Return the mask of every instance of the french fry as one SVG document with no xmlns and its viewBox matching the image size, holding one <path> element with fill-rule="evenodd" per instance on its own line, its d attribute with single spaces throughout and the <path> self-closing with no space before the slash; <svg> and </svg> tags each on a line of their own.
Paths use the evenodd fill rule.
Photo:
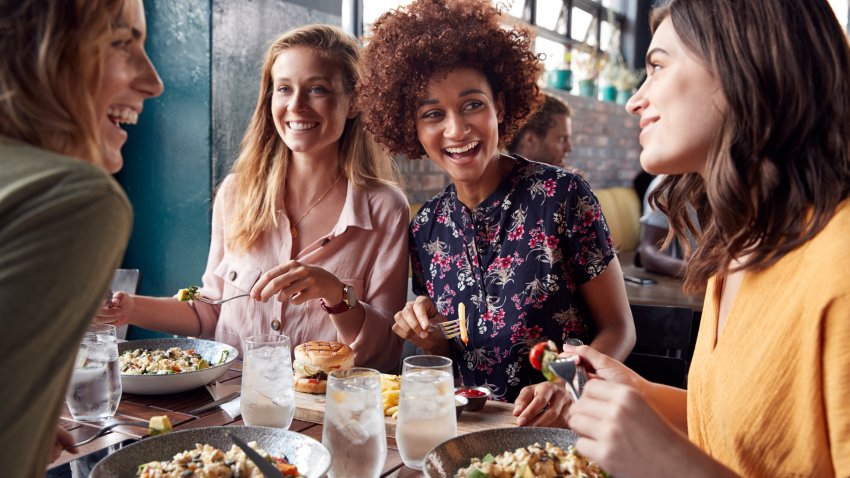
<svg viewBox="0 0 850 478">
<path fill-rule="evenodd" d="M 381 374 L 382 405 L 383 405 L 385 416 L 391 416 L 395 413 L 397 413 L 400 393 L 400 377 L 396 375 L 386 374 Z"/>
<path fill-rule="evenodd" d="M 385 415 L 390 416 L 391 416 L 398 411 L 398 405 L 397 405 L 390 407 L 385 410 Z"/>
<path fill-rule="evenodd" d="M 468 334 L 466 320 L 466 316 L 465 305 L 462 301 L 458 306 L 459 318 L 459 325 L 460 337 L 465 346 L 468 344 Z"/>
</svg>

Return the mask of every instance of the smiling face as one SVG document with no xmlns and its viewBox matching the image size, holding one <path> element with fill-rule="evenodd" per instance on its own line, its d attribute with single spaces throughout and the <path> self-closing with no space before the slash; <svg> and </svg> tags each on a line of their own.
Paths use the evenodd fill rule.
<svg viewBox="0 0 850 478">
<path fill-rule="evenodd" d="M 106 169 L 112 173 L 117 172 L 123 165 L 122 148 L 127 139 L 127 132 L 120 127 L 121 123 L 136 124 L 145 99 L 159 96 L 163 90 L 163 85 L 145 51 L 146 23 L 142 0 L 126 0 L 121 16 L 116 23 L 110 45 L 106 52 L 102 77 L 95 101 L 96 113 L 100 119 L 101 141 Z"/>
<path fill-rule="evenodd" d="M 271 104 L 271 112 L 277 132 L 296 157 L 300 155 L 320 156 L 337 154 L 337 148 L 347 120 L 356 116 L 351 107 L 351 95 L 345 91 L 342 75 L 339 66 L 316 50 L 308 47 L 291 47 L 279 53 L 272 67 L 273 94 Z"/>
<path fill-rule="evenodd" d="M 467 193 L 475 206 L 495 189 L 501 180 L 499 167 L 498 124 L 503 119 L 504 109 L 502 98 L 495 98 L 486 77 L 478 70 L 464 67 L 452 70 L 444 77 L 438 74 L 430 80 L 415 115 L 415 123 L 419 141 L 431 160 L 447 172 L 454 182 L 463 202 L 468 203 L 463 197 Z"/>
<path fill-rule="evenodd" d="M 716 76 L 709 72 L 696 56 L 685 47 L 675 30 L 671 21 L 668 17 L 658 27 L 652 40 L 647 57 L 648 78 L 626 105 L 627 111 L 640 117 L 640 143 L 643 149 L 639 158 L 643 169 L 654 174 L 704 173 L 706 162 L 712 145 L 720 133 L 726 106 L 726 101 Z"/>
</svg>

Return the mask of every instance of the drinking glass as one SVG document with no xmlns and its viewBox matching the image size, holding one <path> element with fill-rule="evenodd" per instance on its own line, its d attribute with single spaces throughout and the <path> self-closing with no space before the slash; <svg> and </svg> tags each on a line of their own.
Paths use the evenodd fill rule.
<svg viewBox="0 0 850 478">
<path fill-rule="evenodd" d="M 329 478 L 339 478 L 349 476 L 366 477 L 378 477 L 382 471 L 387 454 L 386 433 L 382 403 L 380 373 L 376 370 L 365 368 L 351 368 L 353 369 L 331 371 L 328 376 L 327 390 L 322 442 L 330 451 L 333 457 Z"/>
<path fill-rule="evenodd" d="M 106 324 L 90 324 L 81 340 L 69 386 L 66 393 L 66 401 L 70 412 L 74 419 L 88 422 L 103 421 L 111 418 L 115 415 L 120 401 L 122 390 L 119 368 L 116 327 Z"/>
<path fill-rule="evenodd" d="M 407 357 L 403 362 L 403 367 L 399 411 L 396 429 L 396 439 L 403 462 L 408 467 L 417 470 L 422 470 L 424 458 L 428 451 L 444 441 L 456 436 L 457 430 L 453 389 L 452 360 L 445 357 L 425 355 Z"/>
<path fill-rule="evenodd" d="M 290 338 L 284 335 L 255 335 L 245 339 L 243 348 L 245 354 L 241 387 L 241 413 L 245 424 L 251 426 L 265 426 L 281 428 L 289 428 L 295 412 L 294 400 L 293 377 L 290 352 Z"/>
</svg>

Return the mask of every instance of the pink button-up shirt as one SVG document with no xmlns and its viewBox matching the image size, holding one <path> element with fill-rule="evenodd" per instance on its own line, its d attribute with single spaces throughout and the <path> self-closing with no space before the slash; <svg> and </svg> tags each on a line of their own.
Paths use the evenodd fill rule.
<svg viewBox="0 0 850 478">
<path fill-rule="evenodd" d="M 292 239 L 286 218 L 282 218 L 277 229 L 265 232 L 249 253 L 232 251 L 226 244 L 230 222 L 226 205 L 233 180 L 228 176 L 223 183 L 214 202 L 211 245 L 201 293 L 210 298 L 228 297 L 248 292 L 262 272 L 292 259 L 326 269 L 346 284 L 353 286 L 359 301 L 365 309 L 365 321 L 355 340 L 348 344 L 355 353 L 355 365 L 372 367 L 382 371 L 394 369 L 400 357 L 402 341 L 391 329 L 394 314 L 404 307 L 406 300 L 408 261 L 408 236 L 409 210 L 406 198 L 399 189 L 391 187 L 361 189 L 348 184 L 346 198 L 339 220 L 328 235 L 303 249 L 297 257 L 292 257 Z M 274 297 L 265 304 L 249 299 L 237 299 L 216 307 L 195 300 L 192 304 L 200 320 L 202 337 L 215 339 L 239 347 L 239 340 L 255 334 L 284 334 L 290 337 L 291 347 L 312 340 L 341 341 L 334 324 L 316 299 L 297 305 L 288 302 L 280 303 Z M 279 320 L 279 329 L 274 331 L 271 324 Z"/>
</svg>

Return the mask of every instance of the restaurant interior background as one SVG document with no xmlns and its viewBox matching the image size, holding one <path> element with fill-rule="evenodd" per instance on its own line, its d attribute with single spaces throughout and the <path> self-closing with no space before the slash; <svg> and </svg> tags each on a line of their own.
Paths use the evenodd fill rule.
<svg viewBox="0 0 850 478">
<path fill-rule="evenodd" d="M 336 24 L 359 36 L 384 11 L 410 0 L 144 0 L 148 26 L 147 50 L 166 86 L 163 96 L 148 103 L 124 150 L 125 168 L 117 176 L 133 203 L 136 221 L 122 267 L 142 270 L 141 295 L 171 296 L 180 288 L 199 283 L 205 267 L 210 236 L 212 196 L 238 154 L 239 144 L 257 99 L 261 57 L 271 39 L 289 29 L 309 23 Z M 651 40 L 646 17 L 653 0 L 493 0 L 510 14 L 510 21 L 529 25 L 536 33 L 536 50 L 545 54 L 547 71 L 559 68 L 568 50 L 575 61 L 592 52 L 607 53 L 610 58 L 621 57 L 623 66 L 639 70 L 644 68 L 643 56 Z M 573 110 L 573 149 L 567 163 L 584 171 L 593 189 L 620 186 L 631 187 L 633 177 L 639 172 L 638 121 L 619 104 L 578 95 L 579 71 L 575 71 L 572 90 L 546 89 L 568 101 Z M 448 184 L 447 176 L 429 162 L 401 160 L 397 161 L 404 177 L 403 187 L 411 203 L 422 203 Z M 830 0 L 842 25 L 848 25 L 848 0 Z M 152 335 L 146 331 L 132 330 L 134 338 Z"/>
</svg>

